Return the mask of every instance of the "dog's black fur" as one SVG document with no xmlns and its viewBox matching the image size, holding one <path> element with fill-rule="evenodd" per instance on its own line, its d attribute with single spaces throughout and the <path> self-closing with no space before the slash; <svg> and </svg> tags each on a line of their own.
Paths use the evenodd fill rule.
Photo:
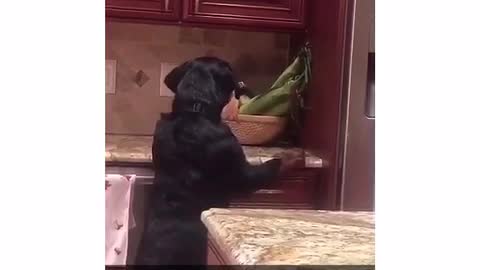
<svg viewBox="0 0 480 270">
<path fill-rule="evenodd" d="M 225 207 L 233 193 L 254 190 L 276 178 L 282 164 L 281 159 L 275 159 L 258 166 L 251 165 L 247 162 L 240 144 L 227 126 L 221 122 L 220 115 L 223 108 L 229 101 L 236 86 L 236 82 L 231 67 L 225 61 L 212 57 L 202 57 L 182 64 L 166 76 L 165 83 L 175 94 L 171 118 L 157 123 L 152 149 L 155 172 L 155 180 L 143 237 L 138 251 L 136 265 L 206 265 L 207 232 L 200 219 L 201 212 L 212 207 Z"/>
</svg>

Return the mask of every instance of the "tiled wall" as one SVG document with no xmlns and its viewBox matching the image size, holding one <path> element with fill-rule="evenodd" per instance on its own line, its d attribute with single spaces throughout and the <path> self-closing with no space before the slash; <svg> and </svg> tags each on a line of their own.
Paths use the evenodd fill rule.
<svg viewBox="0 0 480 270">
<path fill-rule="evenodd" d="M 106 59 L 116 59 L 116 85 L 115 94 L 106 94 L 106 133 L 113 134 L 152 134 L 155 123 L 160 113 L 170 111 L 171 98 L 160 96 L 160 89 L 161 63 L 180 63 L 199 56 L 210 55 L 222 58 L 230 62 L 240 79 L 244 80 L 252 90 L 268 88 L 288 63 L 289 38 L 287 34 L 262 33 L 169 26 L 106 22 Z M 135 76 L 141 69 L 149 79 L 140 87 L 135 82 Z"/>
</svg>

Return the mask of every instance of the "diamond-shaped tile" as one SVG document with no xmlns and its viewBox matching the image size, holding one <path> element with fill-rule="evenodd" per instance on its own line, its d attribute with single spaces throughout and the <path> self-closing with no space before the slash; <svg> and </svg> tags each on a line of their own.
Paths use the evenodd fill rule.
<svg viewBox="0 0 480 270">
<path fill-rule="evenodd" d="M 136 84 L 141 87 L 150 80 L 149 76 L 143 71 L 141 70 L 137 72 L 135 79 Z"/>
</svg>

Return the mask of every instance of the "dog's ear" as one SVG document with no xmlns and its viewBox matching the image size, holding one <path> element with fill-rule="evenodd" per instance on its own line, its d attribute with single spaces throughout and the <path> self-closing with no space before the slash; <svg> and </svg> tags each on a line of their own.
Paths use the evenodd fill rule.
<svg viewBox="0 0 480 270">
<path fill-rule="evenodd" d="M 174 93 L 176 93 L 178 85 L 185 75 L 189 69 L 191 65 L 191 61 L 188 61 L 175 68 L 168 74 L 166 76 L 164 80 L 165 85 Z"/>
</svg>

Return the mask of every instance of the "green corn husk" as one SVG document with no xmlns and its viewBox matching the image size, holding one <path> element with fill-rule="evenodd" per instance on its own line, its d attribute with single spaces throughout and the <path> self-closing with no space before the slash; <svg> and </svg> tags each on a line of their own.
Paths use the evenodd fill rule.
<svg viewBox="0 0 480 270">
<path fill-rule="evenodd" d="M 289 114 L 291 103 L 291 97 L 292 93 L 300 94 L 303 90 L 310 77 L 310 57 L 308 49 L 304 48 L 301 52 L 295 59 L 291 65 L 287 67 L 277 79 L 266 93 L 263 93 L 243 103 L 239 109 L 240 114 L 258 115 L 279 116 L 281 117 Z"/>
<path fill-rule="evenodd" d="M 244 95 L 239 97 L 239 102 L 240 106 L 241 106 L 249 102 L 250 102 L 251 99 L 248 96 Z"/>
</svg>

